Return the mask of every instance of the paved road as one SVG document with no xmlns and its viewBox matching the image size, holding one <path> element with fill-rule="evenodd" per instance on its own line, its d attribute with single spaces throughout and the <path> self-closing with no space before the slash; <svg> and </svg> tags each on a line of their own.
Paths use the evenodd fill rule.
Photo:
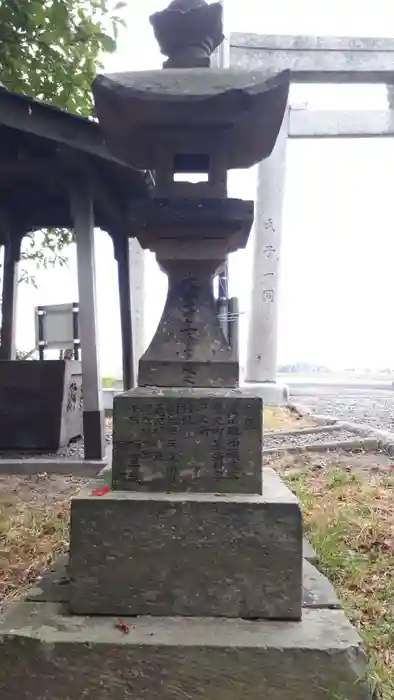
<svg viewBox="0 0 394 700">
<path fill-rule="evenodd" d="M 325 414 L 340 418 L 366 423 L 382 429 L 394 431 L 394 390 L 389 384 L 357 383 L 349 384 L 313 383 L 308 381 L 304 383 L 298 382 L 289 384 L 290 397 L 294 402 L 306 405 L 313 413 Z"/>
</svg>

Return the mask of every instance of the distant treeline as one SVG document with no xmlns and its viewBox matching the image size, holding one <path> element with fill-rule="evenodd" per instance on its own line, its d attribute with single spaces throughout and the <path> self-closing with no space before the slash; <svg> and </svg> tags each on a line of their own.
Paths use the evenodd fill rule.
<svg viewBox="0 0 394 700">
<path fill-rule="evenodd" d="M 309 373 L 313 372 L 320 373 L 328 373 L 332 371 L 328 367 L 321 365 L 314 365 L 303 362 L 298 363 L 285 365 L 279 365 L 278 370 L 279 373 Z"/>
<path fill-rule="evenodd" d="M 313 373 L 320 374 L 370 374 L 389 375 L 394 374 L 394 368 L 383 368 L 375 369 L 365 368 L 362 370 L 354 368 L 345 368 L 342 370 L 336 370 L 334 371 L 326 366 L 322 365 L 316 365 L 304 362 L 298 362 L 300 363 L 288 364 L 283 364 L 278 366 L 278 372 L 281 373 L 309 374 Z"/>
</svg>

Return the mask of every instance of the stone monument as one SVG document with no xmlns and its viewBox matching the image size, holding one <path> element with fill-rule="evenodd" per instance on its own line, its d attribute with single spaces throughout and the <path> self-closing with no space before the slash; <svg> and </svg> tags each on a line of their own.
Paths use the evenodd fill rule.
<svg viewBox="0 0 394 700">
<path fill-rule="evenodd" d="M 112 490 L 87 491 L 72 500 L 68 594 L 61 590 L 60 599 L 68 605 L 65 613 L 43 590 L 30 594 L 30 600 L 45 600 L 45 607 L 29 609 L 24 631 L 17 637 L 30 638 L 18 687 L 9 662 L 1 700 L 63 699 L 110 700 L 175 700 L 180 697 L 201 700 L 306 700 L 335 698 L 366 699 L 365 685 L 355 683 L 364 666 L 359 639 L 340 610 L 303 610 L 302 521 L 298 501 L 271 470 L 262 469 L 262 399 L 244 394 L 238 387 L 238 357 L 226 340 L 216 314 L 211 279 L 228 254 L 246 245 L 253 221 L 253 203 L 227 197 L 227 170 L 250 167 L 271 155 L 287 106 L 289 74 L 270 75 L 209 69 L 210 55 L 222 39 L 221 6 L 197 0 L 174 0 L 167 10 L 150 18 L 162 50 L 167 57 L 164 70 L 97 77 L 93 87 L 96 111 L 111 153 L 138 168 L 154 171 L 155 189 L 152 200 L 133 205 L 128 214 L 131 231 L 143 247 L 153 251 L 169 280 L 167 301 L 156 334 L 139 364 L 138 387 L 114 398 Z M 17 610 L 7 620 L 13 631 L 7 636 L 6 653 L 8 660 L 20 621 Z M 193 184 L 178 178 L 189 173 L 201 173 L 203 181 Z"/>
</svg>

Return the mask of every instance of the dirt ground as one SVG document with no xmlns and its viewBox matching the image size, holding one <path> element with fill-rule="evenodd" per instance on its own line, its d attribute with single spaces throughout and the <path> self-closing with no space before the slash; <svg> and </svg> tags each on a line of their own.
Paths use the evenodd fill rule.
<svg viewBox="0 0 394 700">
<path fill-rule="evenodd" d="M 287 408 L 277 406 L 279 407 L 264 407 L 264 429 L 267 431 L 273 431 L 277 432 L 301 429 L 313 427 L 317 425 L 316 421 L 310 416 L 301 417 L 298 413 Z"/>
<path fill-rule="evenodd" d="M 0 606 L 17 596 L 34 581 L 40 572 L 68 547 L 69 500 L 83 486 L 87 483 L 86 479 L 69 476 L 52 476 L 42 474 L 33 477 L 13 476 L 0 476 Z"/>
</svg>

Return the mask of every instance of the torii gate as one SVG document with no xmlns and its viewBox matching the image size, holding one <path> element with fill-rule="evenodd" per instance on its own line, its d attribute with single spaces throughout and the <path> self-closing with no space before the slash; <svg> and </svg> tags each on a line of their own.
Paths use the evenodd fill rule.
<svg viewBox="0 0 394 700">
<path fill-rule="evenodd" d="M 218 65 L 238 68 L 280 71 L 290 69 L 295 83 L 353 83 L 386 84 L 388 88 L 388 109 L 384 111 L 319 111 L 291 109 L 272 156 L 259 166 L 255 224 L 251 311 L 249 317 L 249 327 L 245 381 L 259 383 L 266 401 L 279 404 L 287 395 L 286 388 L 276 383 L 277 353 L 277 299 L 287 138 L 343 138 L 394 137 L 394 69 L 394 39 L 263 35 L 232 32 L 218 54 Z M 133 251 L 130 257 L 135 264 L 131 276 L 133 317 L 135 325 L 134 339 L 141 340 L 143 324 L 143 259 Z M 135 348 L 135 357 L 139 357 L 142 348 Z"/>
<path fill-rule="evenodd" d="M 272 156 L 259 165 L 254 238 L 251 308 L 250 312 L 245 381 L 259 383 L 266 401 L 280 404 L 288 394 L 286 388 L 276 384 L 278 312 L 277 302 L 286 153 L 287 138 L 376 137 L 394 137 L 394 106 L 393 93 L 394 77 L 394 39 L 298 36 L 277 36 L 233 33 L 230 37 L 230 67 L 268 71 L 292 70 L 293 83 L 355 83 L 384 84 L 388 86 L 388 109 L 384 111 L 314 111 L 290 109 Z"/>
</svg>

